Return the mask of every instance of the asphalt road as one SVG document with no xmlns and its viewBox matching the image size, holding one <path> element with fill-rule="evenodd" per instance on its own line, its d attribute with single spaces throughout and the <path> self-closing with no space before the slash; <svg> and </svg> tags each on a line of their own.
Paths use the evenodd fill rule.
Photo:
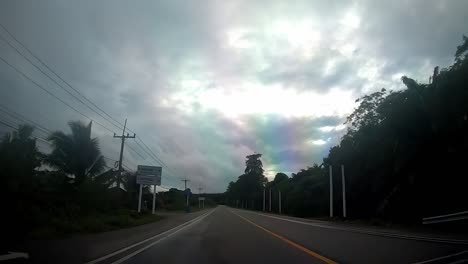
<svg viewBox="0 0 468 264">
<path fill-rule="evenodd" d="M 384 236 L 340 228 L 336 229 L 332 226 L 323 226 L 298 219 L 261 214 L 257 212 L 247 211 L 220 206 L 181 226 L 170 230 L 134 247 L 124 249 L 108 256 L 104 256 L 93 263 L 231 263 L 415 263 L 451 255 L 455 256 L 427 262 L 428 263 L 464 263 L 463 259 L 468 259 L 468 245 L 410 239 L 406 238 Z"/>
</svg>

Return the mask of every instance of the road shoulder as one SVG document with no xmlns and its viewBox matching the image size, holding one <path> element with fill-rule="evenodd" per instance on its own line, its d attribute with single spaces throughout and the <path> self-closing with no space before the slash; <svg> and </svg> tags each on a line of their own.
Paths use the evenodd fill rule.
<svg viewBox="0 0 468 264">
<path fill-rule="evenodd" d="M 184 213 L 165 215 L 165 219 L 152 223 L 134 227 L 95 234 L 78 235 L 74 237 L 64 239 L 44 240 L 33 240 L 28 242 L 25 247 L 25 252 L 28 252 L 33 263 L 82 263 L 110 253 L 168 230 L 191 220 L 205 213 L 208 210 L 204 210 L 186 214 Z"/>
</svg>

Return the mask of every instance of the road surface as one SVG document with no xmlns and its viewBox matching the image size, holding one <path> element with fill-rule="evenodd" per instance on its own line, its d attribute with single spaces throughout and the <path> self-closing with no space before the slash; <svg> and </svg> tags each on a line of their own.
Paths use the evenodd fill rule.
<svg viewBox="0 0 468 264">
<path fill-rule="evenodd" d="M 468 258 L 468 245 L 451 241 L 427 241 L 423 238 L 394 237 L 344 229 L 339 227 L 325 226 L 298 219 L 264 214 L 257 212 L 236 209 L 220 206 L 184 224 L 141 242 L 95 260 L 89 263 L 244 263 L 415 263 L 419 262 L 430 263 L 459 263 Z"/>
</svg>

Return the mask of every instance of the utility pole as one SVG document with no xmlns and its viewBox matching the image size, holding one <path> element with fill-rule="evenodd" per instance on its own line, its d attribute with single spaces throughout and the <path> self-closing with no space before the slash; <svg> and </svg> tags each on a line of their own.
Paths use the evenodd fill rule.
<svg viewBox="0 0 468 264">
<path fill-rule="evenodd" d="M 123 153 L 124 147 L 125 139 L 130 138 L 134 138 L 136 137 L 136 133 L 132 136 L 128 135 L 130 134 L 128 132 L 126 136 L 125 134 L 126 126 L 127 122 L 127 119 L 125 119 L 125 122 L 122 134 L 123 135 L 119 136 L 114 133 L 114 138 L 121 138 L 121 147 L 119 160 L 119 164 L 117 182 L 117 187 L 120 189 L 121 180 L 122 168 Z"/>
<path fill-rule="evenodd" d="M 343 212 L 343 217 L 345 218 L 347 217 L 346 204 L 346 193 L 345 180 L 344 169 L 344 165 L 341 165 L 342 179 L 342 194 Z"/>
<path fill-rule="evenodd" d="M 330 185 L 330 218 L 334 217 L 333 216 L 333 186 L 332 171 L 332 167 L 333 166 L 329 165 L 329 169 Z"/>
<path fill-rule="evenodd" d="M 180 180 L 184 182 L 184 190 L 188 189 L 187 188 L 187 182 L 191 181 L 187 179 L 182 179 L 184 180 Z"/>
</svg>

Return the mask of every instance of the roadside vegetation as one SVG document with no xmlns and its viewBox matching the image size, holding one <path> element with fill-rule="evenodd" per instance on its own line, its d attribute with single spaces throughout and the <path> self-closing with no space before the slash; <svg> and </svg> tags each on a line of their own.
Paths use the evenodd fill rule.
<svg viewBox="0 0 468 264">
<path fill-rule="evenodd" d="M 453 65 L 444 69 L 435 68 L 428 83 L 422 83 L 405 76 L 401 79 L 406 88 L 398 91 L 380 90 L 358 99 L 359 105 L 346 120 L 348 129 L 338 145 L 331 148 L 321 165 L 315 164 L 289 176 L 279 172 L 272 182 L 267 182 L 264 176 L 259 154 L 247 156 L 245 173 L 229 185 L 226 192 L 226 198 L 228 205 L 262 210 L 263 189 L 273 190 L 273 211 L 278 211 L 278 190 L 282 193 L 283 213 L 305 217 L 326 217 L 329 212 L 329 166 L 333 167 L 334 205 L 335 216 L 341 217 L 341 165 L 345 166 L 348 217 L 352 219 L 381 219 L 391 223 L 420 224 L 423 217 L 458 212 L 467 210 L 466 199 L 466 188 L 468 181 L 466 174 L 466 166 L 468 159 L 468 38 L 464 36 L 462 44 L 457 47 Z"/>
<path fill-rule="evenodd" d="M 135 172 L 122 171 L 122 188 L 116 188 L 118 170 L 107 165 L 100 150 L 98 139 L 91 136 L 92 123 L 85 124 L 77 121 L 69 122 L 70 133 L 59 131 L 52 132 L 47 139 L 52 149 L 50 153 L 43 153 L 39 151 L 36 144 L 38 139 L 33 135 L 34 127 L 27 125 L 20 125 L 17 130 L 4 134 L 0 140 L 0 184 L 2 188 L 0 199 L 2 214 L 1 221 L 2 241 L 7 241 L 10 245 L 21 241 L 25 238 L 46 238 L 78 233 L 89 233 L 106 231 L 148 223 L 163 218 L 150 214 L 152 195 L 148 187 L 143 188 L 143 204 L 143 214 L 136 213 L 138 189 Z M 156 210 L 183 210 L 185 206 L 184 192 L 172 188 L 171 191 L 157 194 Z M 198 197 L 192 197 L 190 201 L 193 206 L 198 206 L 197 201 Z"/>
</svg>

